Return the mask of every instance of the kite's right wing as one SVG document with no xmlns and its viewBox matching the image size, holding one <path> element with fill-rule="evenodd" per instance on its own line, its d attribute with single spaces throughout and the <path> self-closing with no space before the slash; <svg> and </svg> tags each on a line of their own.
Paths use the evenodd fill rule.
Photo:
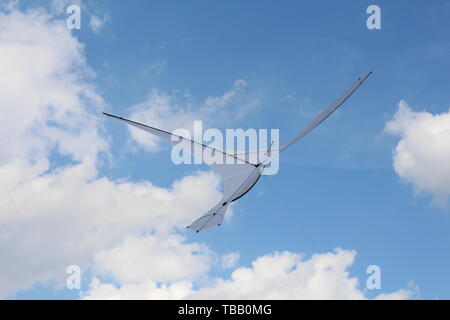
<svg viewBox="0 0 450 320">
<path fill-rule="evenodd" d="M 317 116 L 313 120 L 310 124 L 305 127 L 294 139 L 284 146 L 279 149 L 279 153 L 280 152 L 286 149 L 295 143 L 306 135 L 310 132 L 328 117 L 349 98 L 362 84 L 372 73 L 372 71 L 366 75 L 359 79 L 346 91 Z"/>
<path fill-rule="evenodd" d="M 234 156 L 247 160 L 251 159 L 250 161 L 254 163 L 265 163 L 269 162 L 272 156 L 286 149 L 298 141 L 310 132 L 328 117 L 348 99 L 362 84 L 373 72 L 370 72 L 361 78 L 360 78 L 347 90 L 309 123 L 295 138 L 285 145 L 279 148 L 271 149 L 271 148 L 254 151 L 246 152 L 234 153 Z"/>
</svg>

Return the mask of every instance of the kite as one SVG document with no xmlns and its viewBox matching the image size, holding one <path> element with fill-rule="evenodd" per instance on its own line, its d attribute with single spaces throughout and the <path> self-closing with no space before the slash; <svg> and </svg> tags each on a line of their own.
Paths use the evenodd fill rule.
<svg viewBox="0 0 450 320">
<path fill-rule="evenodd" d="M 223 193 L 221 201 L 205 214 L 188 226 L 187 228 L 197 232 L 213 227 L 221 225 L 226 212 L 230 204 L 245 195 L 258 181 L 262 174 L 265 167 L 270 161 L 271 157 L 277 152 L 282 152 L 297 142 L 310 132 L 328 117 L 350 97 L 363 83 L 372 73 L 372 71 L 360 78 L 348 89 L 317 116 L 287 144 L 272 151 L 271 144 L 267 150 L 256 151 L 257 155 L 257 161 L 248 161 L 248 155 L 252 152 L 238 153 L 234 153 L 223 151 L 213 147 L 169 132 L 164 130 L 107 113 L 102 114 L 124 122 L 129 125 L 148 132 L 156 136 L 173 144 L 183 143 L 192 150 L 193 147 L 200 148 L 202 152 L 207 148 L 218 154 L 222 161 L 217 161 L 208 165 L 221 176 L 223 183 Z"/>
</svg>

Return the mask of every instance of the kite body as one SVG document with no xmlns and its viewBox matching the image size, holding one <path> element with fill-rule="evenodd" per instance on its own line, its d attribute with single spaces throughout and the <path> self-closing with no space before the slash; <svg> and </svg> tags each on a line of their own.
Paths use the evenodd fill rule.
<svg viewBox="0 0 450 320">
<path fill-rule="evenodd" d="M 171 143 L 184 143 L 191 151 L 193 147 L 200 147 L 202 152 L 206 148 L 212 149 L 217 152 L 222 156 L 220 163 L 207 164 L 222 177 L 223 183 L 223 193 L 221 201 L 205 214 L 191 224 L 187 228 L 197 232 L 216 226 L 220 226 L 230 204 L 243 196 L 257 183 L 263 172 L 265 165 L 270 162 L 271 157 L 276 152 L 278 153 L 283 151 L 305 136 L 329 116 L 350 97 L 369 76 L 372 72 L 363 77 L 358 79 L 354 84 L 316 117 L 296 136 L 290 142 L 276 150 L 271 150 L 271 146 L 266 150 L 259 150 L 257 156 L 258 161 L 254 163 L 245 160 L 250 152 L 239 154 L 233 154 L 213 148 L 207 145 L 173 134 L 169 132 L 111 114 L 105 113 L 105 115 L 122 121 L 129 125 L 148 132 L 158 137 Z"/>
</svg>

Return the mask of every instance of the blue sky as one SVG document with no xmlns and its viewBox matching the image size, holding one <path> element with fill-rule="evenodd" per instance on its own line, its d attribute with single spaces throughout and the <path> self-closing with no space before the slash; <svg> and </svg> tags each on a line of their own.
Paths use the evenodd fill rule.
<svg viewBox="0 0 450 320">
<path fill-rule="evenodd" d="M 233 115 L 253 102 L 252 107 L 243 117 L 216 123 L 219 128 L 279 128 L 281 144 L 286 142 L 355 80 L 369 71 L 375 72 L 342 107 L 309 135 L 281 155 L 279 174 L 262 178 L 253 190 L 234 205 L 234 216 L 221 227 L 196 234 L 181 230 L 187 241 L 203 243 L 219 255 L 239 251 L 239 266 L 249 266 L 256 258 L 275 251 L 299 252 L 307 258 L 316 253 L 329 252 L 338 247 L 358 252 L 348 271 L 359 279 L 361 290 L 370 298 L 406 287 L 411 280 L 418 288 L 417 297 L 427 299 L 450 298 L 450 219 L 448 207 L 433 205 L 433 192 L 416 192 L 414 184 L 401 178 L 393 167 L 393 151 L 401 137 L 384 132 L 386 124 L 396 112 L 400 101 L 405 100 L 414 112 L 444 113 L 449 111 L 450 31 L 450 4 L 446 1 L 348 1 L 344 3 L 336 1 L 140 1 L 123 1 L 82 2 L 82 30 L 73 30 L 71 34 L 83 44 L 86 63 L 96 75 L 88 81 L 104 99 L 106 111 L 128 117 L 134 110 L 131 106 L 142 103 L 153 89 L 175 96 L 179 105 L 191 103 L 195 108 L 208 98 L 220 96 L 231 89 L 235 80 L 246 80 L 245 92 L 227 107 Z M 103 135 L 110 145 L 110 160 L 99 166 L 98 175 L 112 180 L 126 178 L 133 182 L 149 181 L 161 188 L 169 188 L 174 181 L 208 167 L 176 166 L 170 162 L 170 148 L 155 153 L 132 145 L 128 128 L 117 122 L 102 118 Z M 78 298 L 79 292 L 55 288 L 45 282 L 20 291 L 15 298 Z M 374 264 L 380 266 L 382 274 L 382 290 L 364 290 L 367 266 Z M 382 30 L 368 30 L 366 8 L 372 4 L 380 5 L 382 15 Z M 98 34 L 89 28 L 89 15 L 105 18 Z M 50 159 L 56 166 L 70 164 L 74 160 L 54 153 Z M 42 6 L 50 10 L 51 3 L 23 1 L 19 9 Z M 228 277 L 232 271 L 213 267 L 210 277 Z M 65 14 L 57 13 L 54 19 L 64 19 Z M 83 289 L 87 291 L 88 279 L 83 279 Z"/>
</svg>

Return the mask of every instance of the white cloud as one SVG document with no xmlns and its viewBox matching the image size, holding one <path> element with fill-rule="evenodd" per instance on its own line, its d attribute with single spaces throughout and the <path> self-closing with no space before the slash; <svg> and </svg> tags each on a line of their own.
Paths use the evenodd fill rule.
<svg viewBox="0 0 450 320">
<path fill-rule="evenodd" d="M 188 281 L 177 282 L 169 285 L 163 284 L 159 286 L 155 283 L 150 281 L 136 284 L 129 284 L 118 289 L 115 285 L 102 283 L 98 278 L 93 278 L 93 279 L 90 285 L 90 291 L 85 294 L 87 295 L 82 297 L 85 299 L 108 299 L 112 300 L 129 299 L 137 300 L 146 299 L 152 300 L 159 299 L 184 299 L 188 296 L 192 289 L 192 283 Z"/>
<path fill-rule="evenodd" d="M 418 286 L 414 285 L 413 281 L 411 284 L 408 284 L 408 288 L 404 289 L 401 289 L 395 292 L 389 293 L 383 293 L 378 295 L 375 299 L 378 300 L 405 300 L 418 297 L 419 295 L 419 291 Z"/>
<path fill-rule="evenodd" d="M 83 47 L 64 25 L 64 21 L 56 20 L 43 11 L 31 11 L 26 14 L 16 11 L 0 15 L 0 103 L 3 113 L 9 116 L 0 128 L 0 172 L 2 176 L 0 183 L 0 254 L 2 261 L 0 268 L 0 296 L 32 286 L 36 282 L 44 282 L 63 277 L 68 264 L 77 264 L 84 268 L 92 265 L 94 256 L 98 252 L 111 249 L 120 244 L 125 236 L 147 232 L 167 234 L 179 227 L 183 228 L 212 206 L 220 198 L 218 177 L 210 173 L 200 172 L 174 182 L 170 188 L 160 188 L 148 182 L 114 181 L 98 175 L 99 156 L 108 152 L 108 145 L 98 132 L 101 127 L 100 113 L 105 105 L 88 81 L 93 72 L 86 65 Z M 66 156 L 68 160 L 63 164 L 53 160 L 52 153 Z"/>
<path fill-rule="evenodd" d="M 240 258 L 240 254 L 237 252 L 231 252 L 231 253 L 224 255 L 221 258 L 221 266 L 225 269 L 227 269 L 232 268 L 236 266 Z"/>
<path fill-rule="evenodd" d="M 9 12 L 13 10 L 18 6 L 19 2 L 19 0 L 2 0 L 4 1 L 0 1 L 0 9 L 2 9 L 6 11 L 7 12 Z"/>
<path fill-rule="evenodd" d="M 45 157 L 55 146 L 63 154 L 72 156 L 76 161 L 88 156 L 94 158 L 98 152 L 106 149 L 105 141 L 97 135 L 98 118 L 91 113 L 103 107 L 102 100 L 83 79 L 91 73 L 84 60 L 83 46 L 70 34 L 63 24 L 58 21 L 52 21 L 45 13 L 31 12 L 25 15 L 16 11 L 8 15 L 0 14 L 0 64 L 3 75 L 0 79 L 0 101 L 3 113 L 8 115 L 8 119 L 0 128 L 0 142 L 3 151 L 0 157 L 0 163 L 17 158 L 36 160 L 40 157 Z"/>
<path fill-rule="evenodd" d="M 220 196 L 217 177 L 208 173 L 189 176 L 173 184 L 171 189 L 158 188 L 149 183 L 118 182 L 96 177 L 95 169 L 87 164 L 79 164 L 47 174 L 33 175 L 34 168 L 30 168 L 10 165 L 2 170 L 14 169 L 10 174 L 26 170 L 26 180 L 19 181 L 15 186 L 7 185 L 6 191 L 2 190 L 0 226 L 1 237 L 0 250 L 2 258 L 0 281 L 2 290 L 8 291 L 29 286 L 36 281 L 45 281 L 62 274 L 68 264 L 77 264 L 84 268 L 90 266 L 95 255 L 105 266 L 114 253 L 126 254 L 126 251 L 119 248 L 107 255 L 108 249 L 120 244 L 124 236 L 153 231 L 160 237 L 174 230 L 175 227 L 183 228 L 208 209 Z M 160 270 L 164 274 L 170 274 L 168 270 Z"/>
<path fill-rule="evenodd" d="M 310 259 L 302 260 L 300 255 L 290 252 L 279 252 L 260 257 L 253 262 L 251 267 L 242 267 L 234 270 L 229 279 L 214 279 L 200 287 L 189 281 L 181 281 L 157 285 L 154 281 L 147 280 L 140 283 L 126 284 L 119 286 L 102 282 L 96 278 L 92 280 L 89 291 L 84 294 L 84 299 L 366 299 L 362 290 L 358 288 L 358 279 L 350 277 L 348 269 L 353 263 L 356 253 L 352 251 L 337 249 L 333 252 L 313 255 Z M 396 292 L 378 295 L 378 299 L 407 299 L 415 296 L 416 292 L 414 289 L 403 289 Z"/>
<path fill-rule="evenodd" d="M 80 7 L 84 10 L 85 8 L 81 0 L 52 0 L 51 3 L 51 9 L 54 14 L 66 14 L 66 9 L 71 5 L 76 5 Z"/>
<path fill-rule="evenodd" d="M 146 281 L 159 282 L 170 282 L 195 279 L 203 275 L 209 271 L 213 257 L 212 253 L 206 246 L 195 243 L 186 243 L 184 238 L 179 235 L 158 236 L 152 235 L 141 237 L 127 237 L 121 245 L 112 249 L 98 252 L 95 257 L 96 268 L 101 272 L 105 272 L 113 277 L 122 284 L 148 282 Z"/>
<path fill-rule="evenodd" d="M 104 25 L 109 19 L 106 15 L 101 18 L 96 15 L 92 14 L 89 21 L 89 25 L 91 29 L 94 33 L 98 34 L 103 27 Z"/>
<path fill-rule="evenodd" d="M 246 110 L 230 110 L 227 106 L 244 93 L 247 83 L 243 80 L 238 80 L 234 82 L 231 90 L 218 97 L 208 97 L 200 106 L 196 106 L 186 98 L 180 103 L 177 95 L 169 95 L 157 89 L 153 89 L 147 97 L 145 101 L 132 107 L 133 111 L 130 118 L 136 121 L 140 122 L 169 131 L 172 131 L 178 128 L 185 128 L 192 131 L 194 120 L 201 120 L 206 124 L 211 125 L 218 124 L 243 116 Z M 129 130 L 134 141 L 140 146 L 149 151 L 156 151 L 160 150 L 159 139 L 131 126 Z M 253 106 L 253 103 L 249 105 Z"/>
<path fill-rule="evenodd" d="M 434 197 L 434 202 L 443 204 L 450 194 L 450 111 L 439 114 L 432 114 L 425 111 L 417 112 L 412 110 L 405 101 L 401 100 L 398 106 L 398 110 L 390 121 L 386 123 L 385 131 L 398 136 L 401 138 L 394 151 L 393 158 L 393 163 L 395 171 L 399 176 L 414 187 L 417 192 L 430 192 Z"/>
<path fill-rule="evenodd" d="M 296 99 L 294 95 L 292 94 L 288 94 L 281 100 L 284 102 L 292 102 L 296 101 Z"/>
</svg>

